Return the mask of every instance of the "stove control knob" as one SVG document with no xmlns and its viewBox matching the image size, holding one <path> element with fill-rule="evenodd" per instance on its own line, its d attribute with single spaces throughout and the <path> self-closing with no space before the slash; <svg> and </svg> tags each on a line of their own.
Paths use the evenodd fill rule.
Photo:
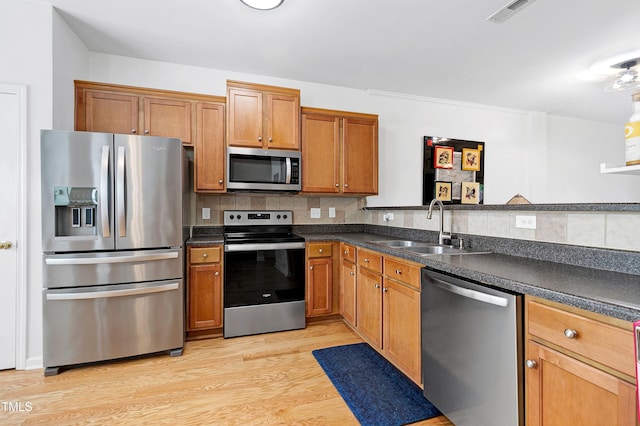
<svg viewBox="0 0 640 426">
<path fill-rule="evenodd" d="M 286 214 L 282 216 L 284 217 L 282 218 L 287 219 L 287 215 Z"/>
<path fill-rule="evenodd" d="M 238 214 L 237 217 L 238 221 L 239 220 L 241 219 L 241 215 Z"/>
<path fill-rule="evenodd" d="M 280 219 L 281 217 L 282 216 L 278 214 L 276 217 L 278 218 L 276 219 Z"/>
<path fill-rule="evenodd" d="M 230 220 L 233 220 L 234 219 L 234 215 L 230 215 Z"/>
</svg>

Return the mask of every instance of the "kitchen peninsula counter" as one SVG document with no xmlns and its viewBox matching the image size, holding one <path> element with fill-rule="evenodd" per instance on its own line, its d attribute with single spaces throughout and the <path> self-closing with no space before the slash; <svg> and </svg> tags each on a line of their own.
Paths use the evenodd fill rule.
<svg viewBox="0 0 640 426">
<path fill-rule="evenodd" d="M 487 254 L 441 255 L 419 256 L 406 251 L 397 250 L 370 242 L 386 239 L 398 239 L 398 237 L 388 236 L 365 232 L 327 233 L 297 233 L 309 241 L 340 241 L 420 263 L 428 268 L 451 274 L 497 288 L 538 297 L 628 321 L 640 320 L 640 276 L 631 274 L 530 258 L 496 253 Z"/>
</svg>

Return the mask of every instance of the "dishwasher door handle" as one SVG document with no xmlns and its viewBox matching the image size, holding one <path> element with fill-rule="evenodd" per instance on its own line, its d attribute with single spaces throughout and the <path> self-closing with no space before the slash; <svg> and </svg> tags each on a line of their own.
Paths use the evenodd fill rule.
<svg viewBox="0 0 640 426">
<path fill-rule="evenodd" d="M 508 307 L 508 299 L 506 298 L 492 295 L 478 291 L 458 286 L 430 277 L 434 282 L 435 285 L 444 290 L 461 296 L 485 303 L 503 307 Z"/>
</svg>

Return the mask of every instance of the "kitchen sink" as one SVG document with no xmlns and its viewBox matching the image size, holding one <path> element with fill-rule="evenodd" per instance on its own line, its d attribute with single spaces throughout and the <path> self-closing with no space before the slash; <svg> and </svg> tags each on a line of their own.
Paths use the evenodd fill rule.
<svg viewBox="0 0 640 426">
<path fill-rule="evenodd" d="M 380 245 L 386 247 L 408 252 L 422 256 L 437 255 L 457 255 L 480 254 L 487 254 L 491 252 L 487 251 L 483 251 L 463 249 L 454 246 L 409 240 L 382 240 L 380 241 L 372 241 L 369 243 Z"/>
<path fill-rule="evenodd" d="M 371 241 L 371 243 L 381 245 L 392 248 L 406 248 L 427 247 L 431 247 L 435 245 L 433 243 L 429 243 L 410 240 L 384 240 L 380 241 Z"/>
</svg>

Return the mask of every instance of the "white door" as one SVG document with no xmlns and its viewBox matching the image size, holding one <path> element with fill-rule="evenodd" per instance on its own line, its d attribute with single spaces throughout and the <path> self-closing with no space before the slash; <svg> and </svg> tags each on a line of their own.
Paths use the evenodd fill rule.
<svg viewBox="0 0 640 426">
<path fill-rule="evenodd" d="M 2 196 L 0 203 L 0 272 L 0 328 L 0 369 L 16 368 L 16 336 L 17 322 L 16 317 L 18 302 L 18 257 L 16 247 L 19 232 L 18 215 L 18 209 L 21 204 L 19 193 L 22 184 L 19 174 L 21 146 L 24 142 L 22 135 L 22 124 L 21 99 L 20 92 L 0 85 L 0 192 Z"/>
</svg>

